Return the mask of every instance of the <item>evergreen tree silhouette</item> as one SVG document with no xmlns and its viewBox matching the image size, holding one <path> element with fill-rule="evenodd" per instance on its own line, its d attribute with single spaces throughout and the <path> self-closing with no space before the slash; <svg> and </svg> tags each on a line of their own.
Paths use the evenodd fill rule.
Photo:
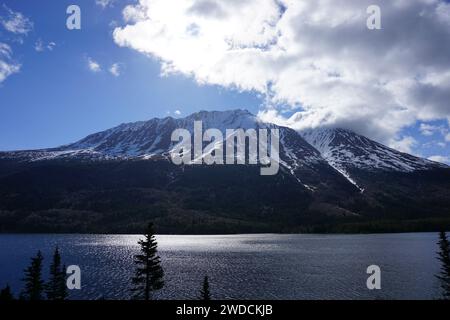
<svg viewBox="0 0 450 320">
<path fill-rule="evenodd" d="M 441 231 L 439 235 L 439 240 L 438 244 L 441 250 L 438 253 L 438 258 L 441 262 L 441 269 L 440 274 L 436 276 L 440 280 L 443 293 L 443 298 L 446 300 L 450 300 L 450 244 L 445 232 L 446 231 Z"/>
<path fill-rule="evenodd" d="M 137 241 L 140 246 L 140 254 L 134 256 L 134 261 L 136 265 L 135 275 L 132 279 L 133 286 L 132 290 L 135 299 L 151 300 L 151 292 L 161 289 L 164 285 L 163 276 L 164 278 L 164 273 L 161 264 L 160 258 L 157 254 L 157 242 L 154 233 L 153 224 L 149 223 L 146 231 L 144 235 L 145 239 Z"/>
<path fill-rule="evenodd" d="M 14 300 L 14 298 L 9 285 L 5 285 L 7 286 L 1 290 L 0 293 L 0 301 L 10 301 Z"/>
<path fill-rule="evenodd" d="M 54 253 L 52 262 L 50 266 L 50 277 L 48 282 L 45 286 L 46 295 L 49 300 L 65 300 L 68 296 L 66 284 L 66 277 L 65 268 L 61 264 L 61 255 L 57 246 Z"/>
<path fill-rule="evenodd" d="M 211 300 L 210 289 L 209 283 L 208 276 L 205 276 L 204 279 L 202 288 L 200 292 L 201 297 L 201 301 L 202 300 L 208 301 Z"/>
<path fill-rule="evenodd" d="M 44 282 L 42 279 L 42 268 L 43 256 L 39 250 L 35 258 L 31 258 L 31 263 L 29 267 L 24 270 L 25 276 L 22 280 L 24 281 L 25 285 L 24 289 L 21 294 L 21 298 L 27 300 L 40 300 L 43 298 Z"/>
</svg>

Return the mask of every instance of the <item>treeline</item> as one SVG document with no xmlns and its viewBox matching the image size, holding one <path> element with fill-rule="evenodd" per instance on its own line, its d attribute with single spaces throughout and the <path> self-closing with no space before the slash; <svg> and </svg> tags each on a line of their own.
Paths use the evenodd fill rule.
<svg viewBox="0 0 450 320">
<path fill-rule="evenodd" d="M 66 285 L 66 277 L 65 266 L 62 265 L 59 249 L 56 247 L 54 252 L 52 261 L 49 270 L 49 278 L 46 283 L 43 279 L 43 263 L 44 257 L 40 251 L 37 252 L 36 256 L 31 258 L 31 263 L 24 271 L 24 276 L 22 279 L 24 286 L 19 296 L 19 300 L 42 300 L 46 298 L 49 300 L 64 300 L 68 297 L 68 293 Z M 10 300 L 14 300 L 14 296 L 8 283 L 0 292 L 0 300 L 6 301 Z"/>
<path fill-rule="evenodd" d="M 111 205 L 106 198 L 104 212 L 99 212 L 91 210 L 71 209 L 54 209 L 34 211 L 7 211 L 0 209 L 0 233 L 57 233 L 116 234 L 134 234 L 140 231 L 143 225 L 150 220 L 155 222 L 158 226 L 158 232 L 165 234 L 232 234 L 255 233 L 325 233 L 348 234 L 426 232 L 438 232 L 442 229 L 450 230 L 450 218 L 441 217 L 435 218 L 405 219 L 369 219 L 362 217 L 338 217 L 340 218 L 314 216 L 314 221 L 304 221 L 301 217 L 299 221 L 283 222 L 282 217 L 278 220 L 271 220 L 264 216 L 267 221 L 255 218 L 249 219 L 245 212 L 240 211 L 240 216 L 231 217 L 225 212 L 215 214 L 177 208 L 176 205 L 159 204 L 143 206 L 139 204 L 131 204 L 127 210 L 123 209 L 116 211 L 106 209 Z M 282 211 L 269 214 L 276 218 L 285 215 Z M 108 192 L 107 198 L 120 198 L 114 193 Z M 147 211 L 152 212 L 158 212 L 158 214 L 142 214 Z M 91 196 L 96 199 L 96 193 Z"/>
<path fill-rule="evenodd" d="M 340 223 L 333 223 L 304 226 L 300 227 L 295 230 L 296 233 L 345 234 L 358 234 L 381 233 L 402 233 L 425 232 L 440 232 L 440 230 L 450 230 L 450 219 L 444 218 L 428 218 L 426 219 L 402 220 L 377 220 Z"/>
</svg>

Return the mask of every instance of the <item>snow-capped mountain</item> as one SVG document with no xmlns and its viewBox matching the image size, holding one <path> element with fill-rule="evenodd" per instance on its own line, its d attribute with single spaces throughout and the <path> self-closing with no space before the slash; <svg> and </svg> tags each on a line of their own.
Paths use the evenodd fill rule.
<svg viewBox="0 0 450 320">
<path fill-rule="evenodd" d="M 203 130 L 213 128 L 218 129 L 225 135 L 226 129 L 240 129 L 279 128 L 275 125 L 262 122 L 255 116 L 245 110 L 234 110 L 230 111 L 216 112 L 201 111 L 184 118 L 178 119 L 167 117 L 162 119 L 156 118 L 146 121 L 122 124 L 116 127 L 90 135 L 77 142 L 55 148 L 49 149 L 1 153 L 2 157 L 22 157 L 33 161 L 50 159 L 54 158 L 83 157 L 90 157 L 94 159 L 135 158 L 142 158 L 146 159 L 156 156 L 163 156 L 169 154 L 174 145 L 171 141 L 171 134 L 176 129 L 185 129 L 193 133 L 194 121 L 202 121 Z M 303 141 L 303 146 L 298 146 L 300 151 L 305 151 L 313 158 L 320 158 L 318 152 L 308 144 Z M 280 128 L 284 131 L 292 131 L 287 128 Z"/>
<path fill-rule="evenodd" d="M 368 170 L 380 170 L 408 172 L 418 170 L 424 170 L 446 166 L 442 164 L 400 152 L 348 130 L 342 129 L 316 129 L 312 130 L 306 130 L 301 132 L 302 137 L 317 149 L 326 160 L 335 167 L 342 169 L 347 169 L 356 168 Z"/>
<path fill-rule="evenodd" d="M 152 218 L 169 232 L 262 232 L 297 231 L 312 225 L 326 225 L 343 221 L 364 222 L 379 219 L 424 219 L 450 216 L 450 169 L 446 166 L 396 151 L 355 133 L 340 129 L 321 129 L 302 132 L 264 122 L 244 109 L 221 112 L 202 111 L 180 119 L 170 117 L 120 125 L 105 131 L 93 134 L 77 142 L 52 149 L 8 152 L 0 152 L 0 229 L 13 231 L 78 232 L 136 232 L 137 226 Z M 170 138 L 175 128 L 193 131 L 194 121 L 202 120 L 203 130 L 214 128 L 220 130 L 226 140 L 226 129 L 244 129 L 277 128 L 280 134 L 280 170 L 276 176 L 260 176 L 258 166 L 249 165 L 233 166 L 176 166 L 168 159 L 175 146 Z M 224 145 L 224 140 L 214 142 Z"/>
<path fill-rule="evenodd" d="M 156 118 L 148 121 L 124 124 L 96 134 L 91 135 L 75 143 L 59 148 L 61 152 L 86 153 L 90 153 L 109 158 L 134 158 L 138 157 L 145 158 L 149 158 L 155 156 L 164 156 L 169 154 L 174 145 L 171 141 L 171 135 L 174 130 L 179 129 L 185 129 L 193 133 L 195 121 L 202 121 L 204 130 L 212 128 L 219 129 L 224 135 L 226 129 L 249 129 L 268 128 L 273 126 L 261 122 L 254 116 L 246 110 L 233 110 L 235 111 L 213 112 L 200 111 L 185 118 L 177 119 L 168 117 L 161 119 Z"/>
<path fill-rule="evenodd" d="M 219 111 L 200 111 L 184 118 L 177 119 L 170 117 L 132 123 L 123 124 L 105 131 L 93 134 L 77 142 L 56 148 L 41 150 L 0 153 L 0 159 L 15 159 L 27 162 L 32 162 L 67 159 L 84 160 L 127 160 L 132 159 L 145 160 L 159 158 L 169 160 L 172 151 L 176 144 L 171 141 L 172 132 L 177 129 L 185 129 L 193 133 L 195 121 L 202 121 L 203 131 L 213 128 L 221 131 L 225 140 L 229 139 L 226 135 L 226 129 L 265 129 L 278 128 L 280 133 L 280 154 L 279 161 L 280 169 L 288 173 L 305 188 L 312 191 L 338 180 L 344 185 L 349 182 L 326 162 L 317 150 L 308 143 L 293 129 L 263 122 L 256 116 L 245 110 Z M 223 148 L 225 141 L 214 141 L 218 144 Z M 323 184 L 327 180 L 328 184 Z"/>
<path fill-rule="evenodd" d="M 379 170 L 406 172 L 446 167 L 445 165 L 412 156 L 392 149 L 365 137 L 344 129 L 322 129 L 306 130 L 300 133 L 288 128 L 263 122 L 256 116 L 245 110 L 232 110 L 230 111 L 200 111 L 184 118 L 177 119 L 168 117 L 162 119 L 156 118 L 146 121 L 122 124 L 116 127 L 90 135 L 77 142 L 56 148 L 39 150 L 8 152 L 0 153 L 0 159 L 18 159 L 24 161 L 38 161 L 56 159 L 110 160 L 115 159 L 148 159 L 156 157 L 168 158 L 175 145 L 171 140 L 171 134 L 176 129 L 185 129 L 193 133 L 194 121 L 202 121 L 203 130 L 212 128 L 219 129 L 227 140 L 226 129 L 241 129 L 278 128 L 280 132 L 280 165 L 300 181 L 298 170 L 306 168 L 316 170 L 315 166 L 319 165 L 323 167 L 326 163 L 362 191 L 363 187 L 359 186 L 352 175 L 352 169 L 358 169 L 370 171 Z M 224 141 L 218 141 L 217 144 L 224 144 Z"/>
<path fill-rule="evenodd" d="M 201 111 L 185 118 L 177 119 L 170 117 L 160 119 L 156 118 L 146 121 L 123 124 L 105 131 L 93 134 L 77 142 L 56 148 L 31 151 L 23 151 L 0 153 L 0 158 L 17 158 L 30 161 L 69 158 L 105 160 L 112 159 L 147 159 L 158 156 L 167 158 L 175 145 L 171 140 L 172 132 L 176 129 L 185 129 L 193 133 L 194 121 L 202 121 L 204 131 L 212 128 L 220 130 L 226 139 L 226 129 L 263 129 L 278 128 L 280 132 L 281 165 L 291 170 L 310 164 L 323 161 L 319 152 L 303 140 L 299 134 L 291 129 L 260 121 L 257 117 L 246 110 L 234 110 L 232 111 L 215 112 Z M 217 144 L 225 144 L 222 140 Z"/>
<path fill-rule="evenodd" d="M 302 137 L 319 151 L 324 159 L 334 168 L 349 179 L 353 183 L 357 185 L 354 178 L 351 173 L 356 169 L 368 171 L 378 171 L 411 172 L 421 170 L 428 170 L 447 167 L 446 165 L 400 152 L 351 131 L 343 129 L 329 129 L 320 128 L 305 130 L 301 132 Z"/>
</svg>

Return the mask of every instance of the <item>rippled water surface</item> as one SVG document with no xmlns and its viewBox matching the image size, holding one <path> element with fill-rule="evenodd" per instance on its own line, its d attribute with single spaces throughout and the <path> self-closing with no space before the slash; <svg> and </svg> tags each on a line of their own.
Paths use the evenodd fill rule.
<svg viewBox="0 0 450 320">
<path fill-rule="evenodd" d="M 254 235 L 200 236 L 162 235 L 157 237 L 164 270 L 166 274 L 166 285 L 156 296 L 161 299 L 197 299 L 204 274 L 209 276 L 213 298 L 220 299 L 430 299 L 439 298 L 439 284 L 435 276 L 439 270 L 439 263 L 436 258 L 437 244 L 437 234 L 431 233 L 410 234 L 358 235 Z M 70 292 L 73 299 L 125 299 L 129 298 L 130 279 L 133 272 L 133 254 L 137 253 L 139 236 L 133 235 L 0 235 L 0 288 L 9 283 L 16 294 L 20 291 L 22 271 L 29 263 L 29 259 L 39 248 L 45 256 L 45 275 L 54 246 L 59 246 L 65 263 L 79 265 L 82 271 L 82 290 Z M 369 291 L 366 286 L 366 268 L 371 264 L 380 265 L 382 272 L 382 290 Z"/>
</svg>

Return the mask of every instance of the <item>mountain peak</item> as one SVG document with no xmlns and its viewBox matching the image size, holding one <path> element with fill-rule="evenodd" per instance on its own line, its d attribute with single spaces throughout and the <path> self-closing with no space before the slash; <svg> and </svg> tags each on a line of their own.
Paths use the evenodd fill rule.
<svg viewBox="0 0 450 320">
<path fill-rule="evenodd" d="M 205 110 L 197 112 L 179 120 L 185 121 L 188 123 L 195 121 L 202 121 L 204 128 L 216 128 L 224 132 L 227 129 L 232 129 L 243 128 L 241 129 L 258 128 L 262 123 L 258 118 L 247 110 L 237 109 L 236 110 L 222 111 L 205 111 Z"/>
<path fill-rule="evenodd" d="M 340 128 L 318 128 L 301 131 L 301 134 L 311 145 L 315 147 L 330 164 L 337 169 L 346 172 L 353 169 L 396 171 L 409 172 L 419 170 L 427 170 L 431 168 L 438 168 L 447 167 L 446 165 L 437 163 L 408 154 L 400 152 L 349 130 Z"/>
<path fill-rule="evenodd" d="M 195 119 L 200 118 L 205 118 L 221 116 L 221 117 L 238 116 L 247 116 L 256 117 L 251 112 L 246 109 L 232 109 L 234 110 L 216 111 L 200 110 L 200 111 L 193 113 L 185 118 L 191 118 Z"/>
</svg>

